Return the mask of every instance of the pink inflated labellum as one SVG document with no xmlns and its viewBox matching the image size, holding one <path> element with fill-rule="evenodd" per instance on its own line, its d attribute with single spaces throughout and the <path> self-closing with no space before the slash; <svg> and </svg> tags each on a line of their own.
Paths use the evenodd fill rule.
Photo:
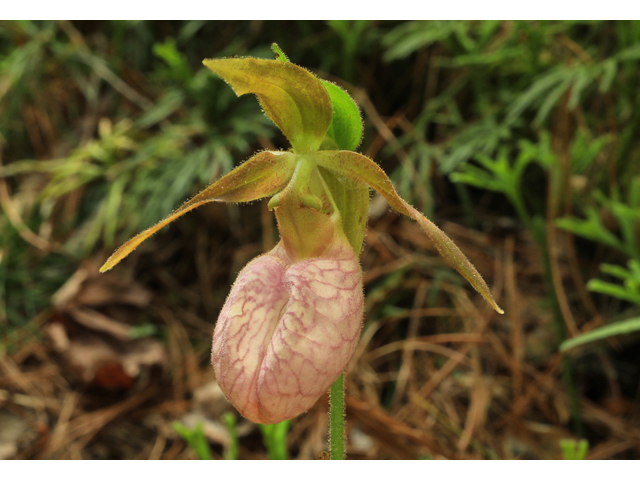
<svg viewBox="0 0 640 480">
<path fill-rule="evenodd" d="M 343 236 L 337 236 L 321 255 L 294 262 L 281 243 L 268 253 L 255 258 L 240 272 L 221 312 L 214 331 L 212 361 L 220 386 L 227 398 L 245 418 L 255 423 L 272 424 L 292 418 L 310 409 L 345 369 L 353 355 L 362 325 L 363 303 L 362 271 L 357 256 Z"/>
</svg>

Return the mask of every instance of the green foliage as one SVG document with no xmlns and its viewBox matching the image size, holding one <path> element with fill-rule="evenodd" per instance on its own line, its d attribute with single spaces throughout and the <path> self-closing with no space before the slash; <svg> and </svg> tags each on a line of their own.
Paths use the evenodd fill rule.
<svg viewBox="0 0 640 480">
<path fill-rule="evenodd" d="M 367 43 L 366 35 L 370 24 L 369 20 L 331 20 L 327 22 L 328 26 L 336 32 L 339 36 L 342 49 L 340 59 L 342 70 L 339 75 L 345 80 L 349 82 L 354 82 L 356 59 L 359 51 L 363 49 L 363 44 Z"/>
<path fill-rule="evenodd" d="M 235 95 L 200 68 L 193 69 L 179 50 L 174 38 L 150 45 L 157 60 L 149 75 L 155 87 L 163 90 L 154 103 L 147 101 L 133 122 L 128 117 L 112 124 L 107 121 L 100 122 L 99 137 L 72 150 L 69 155 L 45 162 L 37 160 L 16 161 L 2 170 L 2 176 L 38 172 L 47 174 L 49 179 L 39 196 L 40 201 L 62 198 L 71 191 L 88 186 L 93 194 L 89 211 L 79 219 L 84 225 L 82 230 L 90 233 L 83 236 L 83 254 L 92 249 L 99 238 L 112 247 L 116 231 L 120 239 L 155 222 L 170 212 L 174 206 L 190 194 L 194 184 L 203 184 L 233 168 L 235 153 L 247 153 L 258 136 L 271 136 L 273 131 L 262 114 L 247 102 L 235 102 Z M 51 23 L 41 32 L 34 33 L 34 49 L 42 44 L 42 38 L 49 39 L 57 24 Z M 40 81 L 32 72 L 21 70 L 18 78 L 27 83 Z M 94 66 L 101 65 L 117 85 L 121 81 L 101 58 Z M 57 57 L 66 67 L 70 60 L 65 57 Z M 178 37 L 193 25 L 188 22 Z M 132 200 L 122 204 L 123 195 Z M 115 213 L 120 207 L 124 208 L 117 217 Z M 55 42 L 51 48 L 62 49 Z M 18 57 L 14 62 L 23 65 Z M 137 205 L 146 205 L 141 211 Z M 157 188 L 166 185 L 170 188 Z"/>
<path fill-rule="evenodd" d="M 186 42 L 202 28 L 202 22 L 184 22 L 174 37 L 162 39 L 152 28 L 154 24 L 139 22 L 106 22 L 106 38 L 129 42 L 126 56 L 117 54 L 123 43 L 116 43 L 113 50 L 105 49 L 94 36 L 84 35 L 70 22 L 24 22 L 0 22 L 0 144 L 3 148 L 0 177 L 34 191 L 15 192 L 20 215 L 32 231 L 49 230 L 60 246 L 56 253 L 34 254 L 5 216 L 0 217 L 0 252 L 7 252 L 0 261 L 0 319 L 8 319 L 8 326 L 21 325 L 48 304 L 51 295 L 66 281 L 76 264 L 100 246 L 110 249 L 136 232 L 157 222 L 200 187 L 233 168 L 238 158 L 243 158 L 255 148 L 258 138 L 271 138 L 276 131 L 250 99 L 237 100 L 234 94 L 192 60 Z M 142 93 L 122 78 L 136 67 L 146 69 Z M 231 43 L 220 55 L 232 55 L 246 50 L 240 43 Z M 254 51 L 256 55 L 267 54 L 263 48 Z"/>
<path fill-rule="evenodd" d="M 426 72 L 405 84 L 415 92 L 414 106 L 405 107 L 413 128 L 402 132 L 397 143 L 384 149 L 380 158 L 389 158 L 404 150 L 401 166 L 393 176 L 400 193 L 432 210 L 430 182 L 434 163 L 455 182 L 506 196 L 519 218 L 545 252 L 547 245 L 545 222 L 553 205 L 570 205 L 575 214 L 555 220 L 558 227 L 606 247 L 612 252 L 632 260 L 627 269 L 603 263 L 601 269 L 624 280 L 623 286 L 595 279 L 588 283 L 589 290 L 633 302 L 636 298 L 632 264 L 639 259 L 640 203 L 640 143 L 640 110 L 635 107 L 638 102 L 638 79 L 637 60 L 640 53 L 640 22 L 583 22 L 417 21 L 401 23 L 382 34 L 383 58 L 391 68 L 399 68 L 412 59 L 429 58 Z M 626 331 L 634 322 L 604 326 L 604 332 Z M 467 217 L 474 218 L 468 191 L 459 189 L 460 195 L 468 201 Z M 571 119 L 577 128 L 558 129 L 563 116 Z M 552 210 L 552 219 L 563 214 Z M 549 190 L 547 200 L 540 193 Z"/>
<path fill-rule="evenodd" d="M 595 292 L 604 293 L 629 302 L 633 302 L 640 305 L 640 261 L 633 259 L 628 262 L 628 269 L 616 265 L 604 264 L 600 266 L 602 272 L 623 280 L 624 282 L 622 286 L 597 279 L 591 279 L 587 285 L 588 289 Z"/>
<path fill-rule="evenodd" d="M 5 215 L 0 215 L 0 335 L 5 346 L 13 348 L 11 337 L 15 330 L 25 325 L 31 319 L 35 317 L 49 306 L 51 297 L 59 288 L 64 280 L 70 277 L 73 272 L 73 267 L 62 255 L 52 254 L 45 256 L 33 256 L 24 241 L 10 224 Z M 37 276 L 32 275 L 34 271 L 39 272 Z"/>
<path fill-rule="evenodd" d="M 637 224 L 633 203 L 621 203 L 616 194 L 633 190 L 630 180 L 639 173 L 637 162 L 628 162 L 626 156 L 637 150 L 637 146 L 620 139 L 640 133 L 633 107 L 637 91 L 629 86 L 638 75 L 628 68 L 640 48 L 640 38 L 635 35 L 627 36 L 629 43 L 607 41 L 608 51 L 601 47 L 604 38 L 611 38 L 612 31 L 627 32 L 637 29 L 626 22 L 611 26 L 603 23 L 559 22 L 510 22 L 497 24 L 488 22 L 446 22 L 421 26 L 433 32 L 428 36 L 417 24 L 400 26 L 386 38 L 403 46 L 404 50 L 388 48 L 388 58 L 399 58 L 427 45 L 441 78 L 446 76 L 446 70 L 455 68 L 456 74 L 442 87 L 427 87 L 433 94 L 422 110 L 416 114 L 415 130 L 404 135 L 404 144 L 409 148 L 431 141 L 439 145 L 434 155 L 444 173 L 450 174 L 451 180 L 505 196 L 540 248 L 548 296 L 560 345 L 566 338 L 567 322 L 561 309 L 553 279 L 548 224 L 562 215 L 562 210 L 577 211 L 587 210 L 587 220 L 563 219 L 558 225 L 575 233 L 585 233 L 633 257 Z M 599 188 L 612 192 L 600 198 L 600 204 L 611 208 L 622 232 L 622 239 L 605 228 L 600 213 L 593 210 L 595 197 L 589 194 Z M 570 359 L 564 358 L 563 363 L 565 381 L 572 400 L 572 415 L 576 432 L 581 433 L 581 419 Z M 468 203 L 467 217 L 473 216 L 469 192 L 463 189 L 460 196 Z M 609 165 L 607 175 L 603 165 Z"/>
<path fill-rule="evenodd" d="M 591 291 L 608 295 L 640 306 L 640 261 L 633 259 L 628 261 L 628 270 L 618 265 L 601 264 L 600 269 L 604 273 L 623 280 L 622 285 L 597 279 L 593 279 L 588 282 L 587 288 Z M 635 317 L 605 325 L 561 343 L 560 350 L 565 351 L 580 345 L 607 338 L 611 336 L 628 334 L 640 331 L 640 317 Z"/>
<path fill-rule="evenodd" d="M 640 227 L 640 177 L 636 177 L 635 181 L 630 182 L 628 195 L 625 202 L 621 200 L 616 192 L 609 198 L 599 191 L 593 193 L 595 205 L 585 207 L 586 219 L 571 217 L 558 220 L 557 225 L 575 234 L 603 244 L 615 249 L 633 259 L 640 260 L 640 244 L 638 240 L 638 231 Z M 621 236 L 617 235 L 604 225 L 604 221 L 602 217 L 602 212 L 608 212 L 615 220 L 615 225 L 620 231 Z"/>
<path fill-rule="evenodd" d="M 526 209 L 522 185 L 523 175 L 527 166 L 534 160 L 543 158 L 548 152 L 548 138 L 543 138 L 541 144 L 536 144 L 526 141 L 520 143 L 520 152 L 512 163 L 510 153 L 506 148 L 501 150 L 494 159 L 478 152 L 475 157 L 479 166 L 469 163 L 464 164 L 449 177 L 455 182 L 462 182 L 476 187 L 504 194 L 513 204 L 522 220 L 529 224 L 531 214 Z M 543 155 L 537 155 L 542 148 Z"/>
<path fill-rule="evenodd" d="M 211 452 L 208 442 L 202 431 L 202 425 L 200 422 L 194 429 L 189 429 L 179 422 L 173 422 L 173 430 L 180 435 L 195 452 L 198 459 L 201 460 L 210 460 L 213 458 Z"/>
<path fill-rule="evenodd" d="M 267 425 L 258 425 L 262 433 L 264 442 L 269 458 L 273 460 L 284 460 L 288 459 L 287 449 L 287 436 L 291 421 L 289 420 L 277 424 Z M 179 422 L 174 422 L 173 426 L 174 430 L 182 437 L 195 452 L 198 459 L 203 460 L 211 460 L 213 457 L 207 440 L 203 433 L 202 424 L 198 424 L 195 428 L 189 429 Z M 220 417 L 227 428 L 229 436 L 229 444 L 224 448 L 223 457 L 226 460 L 237 460 L 239 457 L 239 442 L 237 430 L 237 422 L 236 417 L 233 413 L 227 412 Z"/>
<path fill-rule="evenodd" d="M 586 439 L 582 439 L 578 441 L 571 439 L 564 439 L 560 441 L 560 445 L 563 455 L 563 460 L 584 460 L 587 455 L 589 447 L 589 443 Z"/>
<path fill-rule="evenodd" d="M 560 347 L 560 351 L 566 351 L 580 345 L 604 339 L 612 336 L 629 334 L 640 331 L 640 316 L 622 321 L 616 322 L 593 330 L 581 335 L 579 335 L 563 342 Z"/>
<path fill-rule="evenodd" d="M 287 420 L 279 423 L 267 425 L 261 424 L 259 426 L 263 436 L 263 440 L 269 456 L 270 460 L 284 460 L 288 459 L 287 436 L 291 421 Z"/>
<path fill-rule="evenodd" d="M 236 418 L 234 414 L 230 412 L 226 412 L 222 415 L 222 419 L 226 426 L 229 434 L 229 443 L 225 449 L 223 456 L 225 460 L 237 460 L 239 456 L 239 443 L 237 431 L 237 423 Z"/>
<path fill-rule="evenodd" d="M 414 128 L 399 139 L 408 155 L 405 161 L 412 162 L 416 171 L 424 156 L 411 154 L 413 150 L 424 150 L 424 144 L 433 144 L 431 156 L 436 158 L 443 173 L 450 173 L 480 155 L 492 158 L 505 149 L 514 152 L 522 139 L 536 139 L 545 133 L 551 133 L 556 117 L 567 112 L 581 118 L 576 134 L 604 141 L 601 132 L 610 130 L 614 121 L 621 140 L 612 162 L 622 171 L 638 173 L 637 163 L 627 161 L 631 153 L 638 154 L 638 145 L 631 140 L 640 133 L 640 118 L 635 108 L 637 91 L 633 86 L 639 74 L 632 67 L 640 52 L 637 22 L 428 21 L 404 22 L 383 35 L 382 43 L 386 48 L 384 58 L 392 68 L 406 59 L 428 55 L 428 71 L 423 80 L 412 88 L 426 91 L 412 121 Z M 581 158 L 572 156 L 572 163 L 581 163 Z"/>
<path fill-rule="evenodd" d="M 628 257 L 627 268 L 614 264 L 602 263 L 599 268 L 603 273 L 617 278 L 623 281 L 622 285 L 598 279 L 591 279 L 586 285 L 590 291 L 604 294 L 628 302 L 640 305 L 640 248 L 637 235 L 640 230 L 640 177 L 631 182 L 626 202 L 620 201 L 616 193 L 609 199 L 601 192 L 597 191 L 593 194 L 597 205 L 585 207 L 587 219 L 569 218 L 557 220 L 559 226 L 575 234 L 609 247 Z M 566 351 L 576 346 L 603 339 L 611 336 L 629 334 L 640 330 L 640 318 L 635 317 L 605 325 L 563 342 L 559 349 Z M 605 226 L 602 212 L 608 212 L 615 221 L 615 225 L 619 230 L 620 236 Z"/>
<path fill-rule="evenodd" d="M 464 21 L 444 21 L 422 22 L 417 21 L 404 23 L 385 35 L 382 42 L 387 48 L 384 57 L 385 61 L 390 61 L 404 58 L 423 48 L 429 47 L 437 43 L 442 42 L 448 45 L 452 42 L 459 43 L 463 50 L 468 51 L 475 49 L 475 44 L 469 36 L 469 23 Z M 500 26 L 500 22 L 483 22 L 482 35 L 485 39 L 493 31 Z"/>
</svg>

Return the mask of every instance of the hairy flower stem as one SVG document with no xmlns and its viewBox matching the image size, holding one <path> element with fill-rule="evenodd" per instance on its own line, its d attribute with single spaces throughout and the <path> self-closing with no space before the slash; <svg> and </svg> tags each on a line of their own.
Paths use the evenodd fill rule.
<svg viewBox="0 0 640 480">
<path fill-rule="evenodd" d="M 330 455 L 330 460 L 343 460 L 346 458 L 345 451 L 345 439 L 344 426 L 345 409 L 344 398 L 344 374 L 341 374 L 330 388 L 329 413 L 329 433 Z"/>
</svg>

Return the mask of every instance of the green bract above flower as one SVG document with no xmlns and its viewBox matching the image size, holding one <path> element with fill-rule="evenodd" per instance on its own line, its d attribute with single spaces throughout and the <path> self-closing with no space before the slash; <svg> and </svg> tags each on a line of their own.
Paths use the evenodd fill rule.
<svg viewBox="0 0 640 480">
<path fill-rule="evenodd" d="M 354 150 L 359 146 L 362 137 L 363 125 L 357 105 L 353 100 L 346 92 L 336 85 L 326 81 L 322 81 L 330 96 L 332 107 L 332 120 L 325 140 L 322 145 L 323 149 Z"/>
</svg>

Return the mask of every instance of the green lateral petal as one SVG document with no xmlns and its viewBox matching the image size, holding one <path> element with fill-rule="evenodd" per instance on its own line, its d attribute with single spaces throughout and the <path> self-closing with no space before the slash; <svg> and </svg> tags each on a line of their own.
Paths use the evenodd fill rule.
<svg viewBox="0 0 640 480">
<path fill-rule="evenodd" d="M 189 211 L 209 202 L 247 202 L 273 195 L 281 190 L 289 181 L 293 173 L 295 165 L 295 155 L 287 152 L 272 152 L 266 151 L 258 154 L 212 184 L 188 201 L 159 223 L 142 232 L 121 246 L 105 263 L 99 271 L 104 272 L 112 268 L 128 255 L 140 244 L 159 230 Z"/>
<path fill-rule="evenodd" d="M 255 93 L 266 114 L 280 129 L 289 140 L 297 153 L 305 153 L 317 150 L 325 136 L 331 122 L 332 111 L 330 97 L 322 82 L 307 70 L 292 63 L 276 60 L 248 58 L 229 58 L 225 59 L 207 59 L 203 61 L 204 65 L 222 78 L 231 86 L 238 96 L 248 93 Z"/>
<path fill-rule="evenodd" d="M 341 151 L 337 152 L 316 152 L 313 157 L 319 165 L 353 181 L 367 184 L 381 194 L 395 210 L 416 220 L 422 229 L 434 244 L 438 251 L 489 303 L 498 313 L 504 313 L 502 309 L 496 304 L 486 283 L 478 272 L 461 251 L 444 232 L 398 195 L 390 180 L 381 168 L 370 159 L 356 152 Z"/>
<path fill-rule="evenodd" d="M 330 126 L 327 132 L 327 136 L 333 140 L 340 150 L 348 150 L 352 151 L 356 149 L 360 143 L 362 137 L 363 127 L 362 119 L 357 105 L 353 99 L 341 88 L 330 82 L 321 80 L 330 95 L 333 112 Z"/>
</svg>

